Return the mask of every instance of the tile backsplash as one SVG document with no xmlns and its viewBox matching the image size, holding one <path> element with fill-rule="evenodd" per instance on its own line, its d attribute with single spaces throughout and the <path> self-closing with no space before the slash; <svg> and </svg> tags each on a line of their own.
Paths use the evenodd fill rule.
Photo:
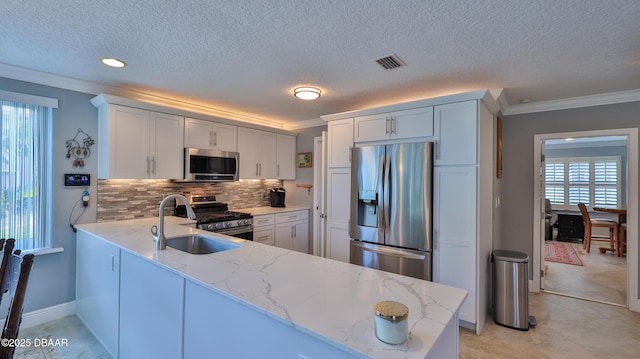
<svg viewBox="0 0 640 359">
<path fill-rule="evenodd" d="M 103 180 L 98 180 L 97 199 L 97 222 L 105 222 L 158 216 L 159 203 L 166 195 L 175 193 L 187 196 L 192 195 L 215 194 L 229 194 L 228 204 L 230 209 L 269 206 L 269 190 L 274 187 L 282 187 L 282 180 L 243 180 L 236 182 L 219 182 L 215 183 L 193 182 L 175 182 L 167 180 Z M 173 214 L 173 205 L 165 207 L 165 214 Z"/>
</svg>

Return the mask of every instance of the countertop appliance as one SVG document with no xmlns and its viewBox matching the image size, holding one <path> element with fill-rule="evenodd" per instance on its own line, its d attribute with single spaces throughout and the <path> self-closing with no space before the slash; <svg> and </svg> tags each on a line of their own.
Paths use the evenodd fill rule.
<svg viewBox="0 0 640 359">
<path fill-rule="evenodd" d="M 210 182 L 235 181 L 239 181 L 239 153 L 235 152 L 219 151 L 191 148 L 185 148 L 184 153 L 184 181 L 205 181 Z"/>
<path fill-rule="evenodd" d="M 223 234 L 248 240 L 253 240 L 253 216 L 248 213 L 232 211 L 228 210 L 228 204 L 219 200 L 227 197 L 224 195 L 218 197 L 215 195 L 203 195 L 201 196 L 192 196 L 188 197 L 190 204 L 196 215 L 197 224 L 197 228 L 217 233 Z M 175 216 L 186 217 L 186 206 L 177 203 L 175 210 Z"/>
<path fill-rule="evenodd" d="M 350 263 L 357 264 L 426 280 L 432 280 L 432 183 L 433 179 L 432 142 L 421 142 L 375 146 L 357 147 L 352 149 L 350 220 L 349 228 L 350 244 Z"/>
<path fill-rule="evenodd" d="M 270 203 L 271 207 L 285 207 L 285 203 L 286 191 L 284 188 L 280 187 L 281 188 L 272 188 L 270 191 Z"/>
</svg>

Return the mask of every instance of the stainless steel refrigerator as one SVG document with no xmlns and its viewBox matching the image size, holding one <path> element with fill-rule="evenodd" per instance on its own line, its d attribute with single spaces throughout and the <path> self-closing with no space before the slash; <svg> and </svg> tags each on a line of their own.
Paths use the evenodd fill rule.
<svg viewBox="0 0 640 359">
<path fill-rule="evenodd" d="M 351 199 L 349 232 L 350 238 L 350 262 L 356 264 L 427 280 L 431 280 L 432 266 L 432 159 L 433 143 L 429 142 L 412 143 L 352 148 Z"/>
</svg>

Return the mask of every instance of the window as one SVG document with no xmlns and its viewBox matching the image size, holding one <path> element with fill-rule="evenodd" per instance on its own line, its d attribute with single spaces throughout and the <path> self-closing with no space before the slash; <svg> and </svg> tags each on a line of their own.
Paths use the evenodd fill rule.
<svg viewBox="0 0 640 359">
<path fill-rule="evenodd" d="M 2 155 L 2 163 L 0 181 L 0 238 L 16 238 L 16 248 L 24 250 L 42 248 L 46 246 L 46 213 L 47 177 L 49 163 L 48 158 L 48 147 L 53 109 L 50 107 L 0 100 L 1 111 L 0 118 L 1 135 L 0 142 L 0 148 Z"/>
<path fill-rule="evenodd" d="M 576 209 L 577 204 L 581 202 L 588 206 L 617 207 L 620 201 L 620 156 L 616 157 L 563 158 L 548 159 L 545 163 L 545 194 L 555 208 L 564 209 Z"/>
</svg>

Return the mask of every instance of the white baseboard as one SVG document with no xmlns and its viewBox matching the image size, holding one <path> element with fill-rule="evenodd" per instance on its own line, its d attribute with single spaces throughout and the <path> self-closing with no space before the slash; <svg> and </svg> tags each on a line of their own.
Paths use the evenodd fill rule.
<svg viewBox="0 0 640 359">
<path fill-rule="evenodd" d="M 69 316 L 74 315 L 76 310 L 75 301 L 65 303 L 41 309 L 33 311 L 27 313 L 23 313 L 21 326 L 21 329 L 35 326 L 54 320 L 63 318 Z"/>
</svg>

